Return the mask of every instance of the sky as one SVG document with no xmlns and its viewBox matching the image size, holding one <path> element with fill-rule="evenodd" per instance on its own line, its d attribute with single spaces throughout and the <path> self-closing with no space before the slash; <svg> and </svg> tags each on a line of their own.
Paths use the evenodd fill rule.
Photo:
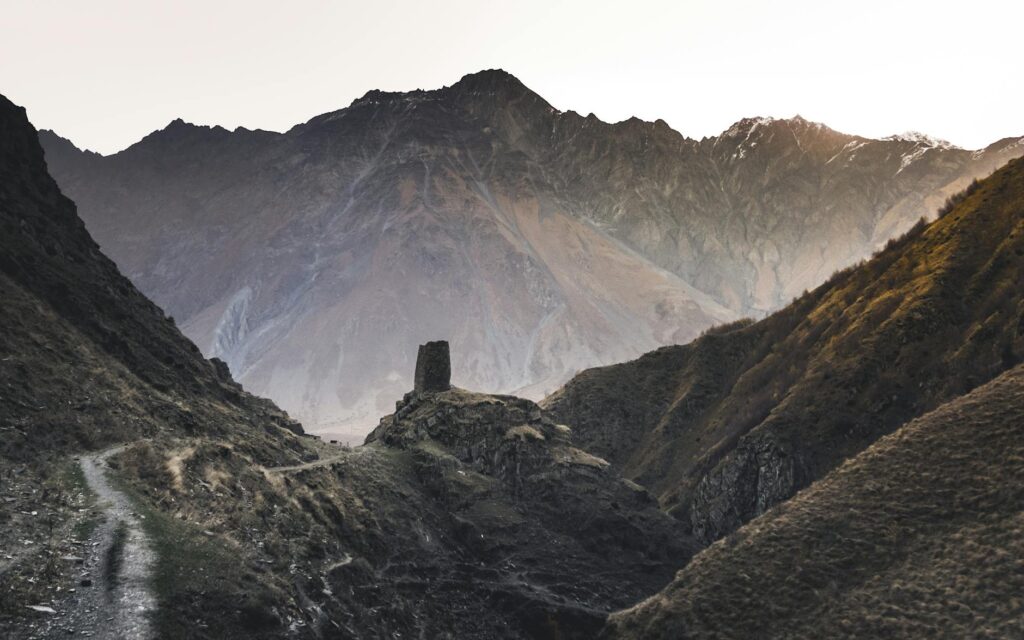
<svg viewBox="0 0 1024 640">
<path fill-rule="evenodd" d="M 938 1 L 678 1 L 520 0 L 514 3 L 477 0 L 394 1 L 134 0 L 0 0 L 0 93 L 26 108 L 36 128 L 50 128 L 86 149 L 114 153 L 178 117 L 193 123 L 283 131 L 318 114 L 342 108 L 371 89 L 404 90 L 449 86 L 465 74 L 489 68 L 505 68 L 559 109 L 591 113 L 611 123 L 629 118 L 663 119 L 683 134 L 695 138 L 716 135 L 744 116 L 802 116 L 848 133 L 877 137 L 916 130 L 974 149 L 1003 137 L 1024 135 L 1024 75 L 1019 65 L 1024 26 L 1024 3 L 1010 0 Z"/>
</svg>

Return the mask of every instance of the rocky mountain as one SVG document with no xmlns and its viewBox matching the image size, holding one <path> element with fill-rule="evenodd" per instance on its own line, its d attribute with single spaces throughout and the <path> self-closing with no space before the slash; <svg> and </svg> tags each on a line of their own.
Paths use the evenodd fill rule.
<svg viewBox="0 0 1024 640">
<path fill-rule="evenodd" d="M 745 638 L 1016 637 L 1022 628 L 1020 594 L 1024 586 L 1024 532 L 1020 508 L 1024 495 L 1024 368 L 1020 365 L 983 386 L 907 424 L 836 469 L 823 480 L 702 552 L 662 592 L 631 609 L 614 615 L 604 639 Z"/>
<path fill-rule="evenodd" d="M 628 363 L 583 372 L 544 403 L 557 419 L 575 428 L 579 445 L 606 458 L 629 477 L 652 488 L 664 506 L 690 525 L 695 536 L 706 544 L 718 539 L 825 475 L 901 425 L 977 387 L 1024 360 L 1024 161 L 1017 159 L 954 198 L 931 225 L 921 222 L 867 262 L 837 273 L 831 280 L 760 322 L 740 322 L 711 331 L 689 345 L 663 348 Z"/>
<path fill-rule="evenodd" d="M 28 124 L 24 111 L 0 96 L 0 287 L 5 302 L 0 309 L 0 378 L 3 382 L 0 409 L 4 430 L 0 450 L 6 459 L 31 459 L 43 454 L 96 447 L 169 429 L 183 434 L 198 431 L 221 433 L 237 428 L 275 431 L 278 426 L 299 434 L 302 428 L 269 402 L 245 393 L 231 378 L 223 362 L 206 360 L 163 311 L 142 295 L 100 251 L 76 213 L 75 205 L 63 195 L 48 173 L 36 131 Z"/>
<path fill-rule="evenodd" d="M 619 476 L 606 461 L 573 446 L 571 430 L 554 422 L 532 401 L 450 388 L 446 381 L 450 366 L 420 366 L 421 389 L 405 395 L 393 414 L 383 418 L 367 445 L 354 449 L 320 443 L 269 402 L 250 395 L 232 381 L 223 362 L 205 360 L 162 311 L 139 292 L 98 249 L 69 201 L 49 176 L 38 139 L 23 110 L 0 97 L 0 289 L 6 301 L 0 311 L 0 636 L 10 639 L 88 637 L 122 640 L 161 638 L 592 638 L 610 613 L 659 590 L 697 547 L 642 487 Z M 422 352 L 439 353 L 437 342 Z"/>
<path fill-rule="evenodd" d="M 121 557 L 112 543 L 123 519 L 98 516 L 104 509 L 92 499 L 76 455 L 125 441 L 198 436 L 235 442 L 239 453 L 269 466 L 315 457 L 300 436 L 301 427 L 268 401 L 250 395 L 232 380 L 223 362 L 206 360 L 159 308 L 143 296 L 100 251 L 67 199 L 47 172 L 38 137 L 22 109 L 0 97 L 0 293 L 5 303 L 0 308 L 0 586 L 0 635 L 5 638 L 42 637 L 108 628 L 105 637 L 144 637 L 119 635 L 125 627 L 100 623 L 97 603 L 120 602 L 125 593 L 102 569 L 99 557 Z"/>
<path fill-rule="evenodd" d="M 418 344 L 441 335 L 456 344 L 455 381 L 464 386 L 540 397 L 583 368 L 625 360 L 661 345 L 687 342 L 711 325 L 772 310 L 905 230 L 954 192 L 1024 151 L 1021 139 L 1006 139 L 980 151 L 968 151 L 916 134 L 876 140 L 846 135 L 801 119 L 744 119 L 719 136 L 698 141 L 686 138 L 659 121 L 610 123 L 557 110 L 506 72 L 487 70 L 439 90 L 398 93 L 370 92 L 347 108 L 319 116 L 284 133 L 201 127 L 177 121 L 109 158 L 82 151 L 50 132 L 41 135 L 50 166 L 62 188 L 76 200 L 89 229 L 132 281 L 169 312 L 207 355 L 222 358 L 246 388 L 268 395 L 314 430 L 364 428 L 410 387 L 411 355 Z"/>
</svg>

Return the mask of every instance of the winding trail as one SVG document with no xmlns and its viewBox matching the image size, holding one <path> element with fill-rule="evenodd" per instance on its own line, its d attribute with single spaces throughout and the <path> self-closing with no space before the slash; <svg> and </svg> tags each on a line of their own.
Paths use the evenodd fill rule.
<svg viewBox="0 0 1024 640">
<path fill-rule="evenodd" d="M 278 473 L 299 471 L 321 467 L 328 466 L 347 457 L 351 457 L 352 452 L 348 452 L 340 454 L 302 464 L 278 467 L 267 467 L 264 471 Z"/>
<path fill-rule="evenodd" d="M 155 637 L 150 614 L 156 610 L 156 599 L 150 584 L 157 557 L 151 541 L 141 526 L 142 518 L 135 512 L 127 495 L 113 487 L 106 474 L 107 459 L 123 450 L 126 445 L 121 445 L 100 452 L 80 455 L 79 462 L 86 481 L 97 498 L 96 508 L 102 519 L 83 547 L 86 551 L 81 570 L 76 576 L 75 593 L 65 604 L 66 610 L 54 617 L 49 625 L 47 637 L 85 637 L 114 640 L 148 640 Z"/>
<path fill-rule="evenodd" d="M 342 447 L 334 445 L 321 444 L 317 449 L 317 453 L 322 457 L 309 462 L 292 465 L 273 467 L 261 467 L 265 473 L 281 473 L 296 472 L 328 466 L 345 459 L 368 454 L 370 450 L 367 446 L 347 447 Z"/>
</svg>

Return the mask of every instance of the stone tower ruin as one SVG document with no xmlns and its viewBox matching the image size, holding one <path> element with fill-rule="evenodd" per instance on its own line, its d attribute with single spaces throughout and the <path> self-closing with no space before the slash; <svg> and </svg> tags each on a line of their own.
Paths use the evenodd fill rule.
<svg viewBox="0 0 1024 640">
<path fill-rule="evenodd" d="M 428 392 L 445 391 L 450 389 L 450 381 L 451 371 L 449 345 L 447 341 L 432 341 L 419 346 L 414 379 L 414 392 Z"/>
</svg>

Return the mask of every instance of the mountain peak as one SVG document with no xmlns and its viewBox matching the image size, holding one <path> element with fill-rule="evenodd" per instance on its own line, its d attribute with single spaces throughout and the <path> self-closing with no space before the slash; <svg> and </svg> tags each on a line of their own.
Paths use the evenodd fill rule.
<svg viewBox="0 0 1024 640">
<path fill-rule="evenodd" d="M 948 149 L 958 149 L 959 147 L 943 139 L 937 138 L 921 132 L 915 131 L 908 131 L 903 133 L 889 136 L 884 140 L 912 142 L 927 147 L 934 147 Z"/>
<path fill-rule="evenodd" d="M 47 151 L 47 157 L 53 151 L 58 149 L 64 152 L 75 154 L 82 154 L 88 157 L 101 157 L 101 154 L 95 152 L 88 149 L 80 148 L 72 141 L 49 129 L 42 129 L 38 131 L 38 136 L 44 147 Z"/>
<path fill-rule="evenodd" d="M 498 69 L 488 69 L 465 75 L 453 86 L 472 91 L 478 91 L 493 90 L 501 88 L 526 88 L 519 79 L 510 73 L 500 68 Z"/>
<path fill-rule="evenodd" d="M 443 98 L 452 94 L 473 95 L 519 94 L 533 93 L 513 75 L 501 69 L 489 69 L 466 75 L 452 85 L 430 90 L 416 89 L 405 91 L 388 91 L 373 89 L 354 101 L 351 106 L 368 105 L 402 102 L 420 102 Z"/>
<path fill-rule="evenodd" d="M 809 120 L 798 114 L 790 118 L 780 118 L 769 116 L 746 117 L 741 119 L 733 124 L 719 136 L 722 137 L 734 137 L 741 134 L 748 134 L 760 127 L 774 125 L 786 125 L 790 127 L 796 126 L 801 128 L 810 129 L 830 129 L 826 125 Z"/>
<path fill-rule="evenodd" d="M 205 128 L 200 125 L 193 124 L 186 121 L 182 117 L 177 117 L 168 123 L 164 128 L 158 131 L 171 132 L 183 132 L 203 128 Z"/>
<path fill-rule="evenodd" d="M 460 96 L 499 96 L 504 99 L 528 97 L 540 102 L 547 106 L 550 106 L 542 97 L 525 85 L 513 75 L 501 69 L 489 69 L 463 76 L 458 82 L 442 90 L 444 93 Z"/>
<path fill-rule="evenodd" d="M 184 133 L 196 131 L 213 132 L 225 132 L 229 131 L 220 125 L 207 125 L 195 124 L 178 117 L 171 121 L 163 130 L 167 132 Z"/>
<path fill-rule="evenodd" d="M 148 134 L 139 141 L 128 147 L 125 151 L 137 148 L 143 145 L 158 142 L 162 144 L 181 144 L 185 141 L 194 141 L 196 136 L 207 137 L 211 135 L 222 136 L 231 133 L 221 125 L 199 125 L 188 122 L 179 117 L 171 121 L 163 128 Z"/>
</svg>

